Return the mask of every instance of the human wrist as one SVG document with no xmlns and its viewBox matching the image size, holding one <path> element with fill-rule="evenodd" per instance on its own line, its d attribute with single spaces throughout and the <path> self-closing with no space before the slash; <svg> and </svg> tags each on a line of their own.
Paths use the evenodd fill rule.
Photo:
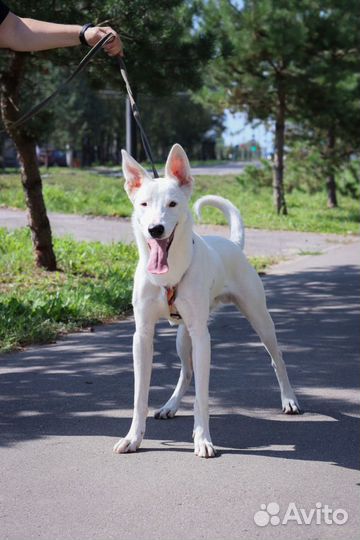
<svg viewBox="0 0 360 540">
<path fill-rule="evenodd" d="M 90 46 L 85 36 L 86 31 L 90 28 L 94 28 L 94 24 L 90 23 L 86 23 L 81 29 L 79 33 L 79 40 L 82 45 Z"/>
</svg>

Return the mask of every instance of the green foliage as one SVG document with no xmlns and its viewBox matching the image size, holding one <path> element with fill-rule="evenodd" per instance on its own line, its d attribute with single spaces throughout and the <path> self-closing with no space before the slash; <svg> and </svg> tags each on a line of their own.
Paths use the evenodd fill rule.
<svg viewBox="0 0 360 540">
<path fill-rule="evenodd" d="M 296 144 L 292 147 L 287 155 L 285 163 L 286 177 L 286 187 L 288 191 L 296 189 L 312 195 L 324 189 L 324 178 L 326 174 L 327 165 L 323 158 L 321 150 L 317 147 L 307 144 L 303 141 Z M 344 196 L 348 196 L 354 199 L 358 199 L 360 194 L 359 177 L 359 162 L 347 160 L 337 165 L 335 177 L 339 192 Z"/>
<path fill-rule="evenodd" d="M 129 311 L 131 306 L 132 277 L 137 258 L 136 248 L 122 244 L 103 245 L 99 243 L 76 242 L 68 238 L 55 240 L 55 247 L 60 271 L 49 273 L 34 268 L 29 230 L 23 229 L 10 233 L 4 229 L 0 230 L 0 352 L 31 343 L 47 342 L 53 339 L 60 333 L 114 318 Z"/>
<path fill-rule="evenodd" d="M 82 163 L 86 165 L 96 162 L 101 163 L 107 162 L 120 163 L 120 149 L 125 147 L 125 134 L 124 99 L 121 91 L 95 92 L 90 88 L 88 78 L 84 75 L 83 78 L 75 82 L 70 96 L 63 96 L 56 105 L 56 114 L 53 133 L 50 139 L 53 145 L 63 149 L 67 143 L 75 150 L 82 151 Z M 206 133 L 210 131 L 219 133 L 223 131 L 222 116 L 213 114 L 203 106 L 193 101 L 189 93 L 184 92 L 171 96 L 155 96 L 147 94 L 137 95 L 137 102 L 154 155 L 158 159 L 164 159 L 175 141 L 183 145 L 191 157 L 201 158 L 202 142 Z M 143 157 L 145 152 L 141 149 Z"/>
<path fill-rule="evenodd" d="M 317 180 L 321 177 L 324 183 L 329 176 L 343 169 L 352 154 L 358 154 L 360 147 L 360 132 L 358 128 L 360 108 L 360 79 L 358 64 L 360 49 L 358 37 L 360 14 L 357 0 L 342 2 L 335 0 L 305 0 L 301 2 L 285 0 L 246 0 L 238 3 L 225 0 L 210 0 L 204 3 L 202 27 L 216 31 L 215 60 L 208 66 L 206 84 L 199 96 L 200 100 L 219 111 L 226 107 L 246 112 L 250 120 L 257 119 L 274 122 L 277 126 L 276 135 L 280 133 L 285 121 L 292 120 L 292 128 L 299 131 L 299 138 L 318 148 L 321 153 L 321 160 L 312 152 L 307 155 L 308 163 L 303 166 L 297 162 L 299 175 L 291 176 L 291 167 L 285 167 L 286 185 L 298 185 L 306 177 L 305 170 L 315 166 L 316 171 L 303 187 L 311 191 L 317 186 Z M 276 153 L 280 153 L 282 140 L 275 137 Z M 352 181 L 348 188 L 355 194 Z"/>
<path fill-rule="evenodd" d="M 272 186 L 272 167 L 271 163 L 267 160 L 261 160 L 261 167 L 250 165 L 246 166 L 242 174 L 237 179 L 238 183 L 242 186 L 249 188 L 255 191 L 259 188 Z"/>
<path fill-rule="evenodd" d="M 187 152 L 190 159 L 202 157 L 202 143 L 206 134 L 210 132 L 213 138 L 221 134 L 224 128 L 222 114 L 214 114 L 202 105 L 194 102 L 189 93 L 181 93 L 174 96 L 163 98 L 140 95 L 138 102 L 142 115 L 146 120 L 146 129 L 157 157 L 164 160 L 174 142 L 181 144 Z"/>
<path fill-rule="evenodd" d="M 301 141 L 293 146 L 287 155 L 285 164 L 286 172 L 286 185 L 288 190 L 291 191 L 294 189 L 302 190 L 310 194 L 313 194 L 323 189 L 324 185 L 324 163 L 319 149 L 309 146 Z"/>
<path fill-rule="evenodd" d="M 126 0 L 97 0 L 90 2 L 76 0 L 66 3 L 52 2 L 50 6 L 45 0 L 14 0 L 11 5 L 12 11 L 21 16 L 61 23 L 77 24 L 81 25 L 89 21 L 101 25 L 110 25 L 119 32 L 124 43 L 128 65 L 132 66 L 133 75 L 131 80 L 138 91 L 166 95 L 175 88 L 179 90 L 198 87 L 201 82 L 201 71 L 199 67 L 208 60 L 212 42 L 211 35 L 203 32 L 196 35 L 192 32 L 193 20 L 197 13 L 192 2 L 180 0 L 159 0 L 155 3 L 148 0 L 134 0 L 130 3 Z M 96 59 L 89 69 L 89 73 L 95 86 L 99 88 L 110 87 L 123 89 L 121 81 L 113 81 L 115 63 L 103 54 Z M 65 66 L 69 69 L 77 64 L 84 53 L 84 48 L 61 49 L 29 55 L 29 61 L 36 63 L 37 67 L 46 59 L 59 66 Z M 33 74 L 29 72 L 29 80 L 24 82 L 30 85 Z M 51 72 L 51 64 L 46 67 Z"/>
<path fill-rule="evenodd" d="M 76 1 L 65 3 L 52 2 L 49 12 L 49 3 L 44 1 L 14 0 L 11 6 L 13 12 L 23 16 L 63 23 L 82 24 L 91 21 L 97 24 L 104 22 L 118 30 L 123 40 L 126 53 L 126 62 L 130 69 L 132 86 L 136 91 L 152 95 L 167 95 L 171 92 L 198 88 L 203 80 L 201 66 L 208 60 L 211 53 L 212 37 L 204 32 L 193 35 L 192 24 L 195 13 L 191 3 L 180 0 L 161 0 L 155 3 L 148 0 L 135 0 L 130 3 L 125 0 L 113 0 L 88 2 Z M 104 54 L 97 57 L 80 77 L 66 92 L 65 97 L 60 98 L 36 118 L 27 124 L 26 131 L 43 143 L 53 131 L 57 129 L 57 140 L 71 142 L 81 136 L 88 145 L 87 137 L 96 133 L 98 139 L 110 138 L 116 140 L 116 133 L 123 130 L 123 100 L 125 89 L 115 61 Z M 86 51 L 81 46 L 26 55 L 26 62 L 19 97 L 13 97 L 22 112 L 47 95 L 75 68 Z M 15 53 L 6 51 L 0 59 L 0 78 L 8 72 L 11 59 Z M 116 100 L 107 101 L 97 94 L 98 90 L 110 90 L 117 93 Z M 96 137 L 92 136 L 92 144 L 97 145 Z"/>
<path fill-rule="evenodd" d="M 206 103 L 215 103 L 222 108 L 228 107 L 236 111 L 241 110 L 247 112 L 250 120 L 255 118 L 265 120 L 274 119 L 277 113 L 280 92 L 285 95 L 287 108 L 291 107 L 291 97 L 300 82 L 301 71 L 299 67 L 303 58 L 306 46 L 307 32 L 303 14 L 308 8 L 308 2 L 284 1 L 277 2 L 275 7 L 273 0 L 246 0 L 239 6 L 225 0 L 211 0 L 204 4 L 202 24 L 209 31 L 214 31 L 216 36 L 216 56 L 213 62 L 208 65 L 206 86 L 203 90 L 203 98 Z"/>
<path fill-rule="evenodd" d="M 348 0 L 342 3 L 335 0 L 322 0 L 316 8 L 312 8 L 306 15 L 306 24 L 308 31 L 307 49 L 303 69 L 303 73 L 306 84 L 298 87 L 296 97 L 298 106 L 296 117 L 303 126 L 307 126 L 309 130 L 308 135 L 319 143 L 326 141 L 330 129 L 341 141 L 335 155 L 330 157 L 332 161 L 337 158 L 340 163 L 353 151 L 360 148 L 360 137 L 359 130 L 354 119 L 359 118 L 360 110 L 360 76 L 358 66 L 358 60 L 360 49 L 360 43 L 357 36 L 360 20 L 360 14 L 357 0 Z M 324 158 L 328 157 L 324 151 Z"/>
<path fill-rule="evenodd" d="M 359 200 L 360 196 L 360 163 L 357 159 L 352 161 L 349 161 L 346 165 L 338 175 L 338 189 L 342 195 L 351 197 L 354 199 Z"/>
<path fill-rule="evenodd" d="M 171 93 L 198 88 L 202 80 L 202 67 L 211 54 L 211 37 L 205 33 L 192 35 L 192 22 L 196 12 L 190 3 L 179 0 L 164 0 L 154 3 L 147 0 L 136 0 L 130 3 L 124 0 L 113 0 L 89 2 L 75 1 L 63 4 L 56 2 L 34 1 L 14 0 L 11 7 L 15 14 L 62 23 L 83 24 L 90 21 L 110 25 L 120 33 L 124 44 L 131 83 L 135 93 L 151 96 L 165 96 Z M 21 130 L 28 138 L 35 140 L 41 146 L 65 150 L 68 145 L 81 160 L 83 166 L 93 163 L 120 162 L 120 149 L 125 147 L 125 87 L 116 62 L 105 54 L 100 54 L 93 61 L 46 109 L 26 124 Z M 12 100 L 21 114 L 50 94 L 75 68 L 88 49 L 81 47 L 73 47 L 29 54 L 4 51 L 0 59 L 0 82 L 12 74 L 11 63 L 17 54 L 26 59 L 20 78 L 19 92 L 14 92 Z M 212 118 L 202 107 L 193 105 L 188 99 L 188 112 L 194 120 L 199 119 L 197 131 L 193 121 L 192 137 L 199 141 L 212 124 Z M 158 114 L 151 123 L 144 120 L 149 137 L 153 130 L 160 137 Z M 170 140 L 169 129 L 162 134 L 162 146 Z M 187 141 L 188 148 L 193 142 Z"/>
<path fill-rule="evenodd" d="M 299 142 L 292 147 L 286 156 L 285 163 L 285 186 L 288 193 L 290 193 L 294 190 L 310 195 L 319 194 L 324 192 L 324 180 L 325 168 L 320 149 L 308 145 L 304 142 Z M 339 191 L 343 196 L 358 200 L 360 193 L 359 162 L 354 160 L 352 161 L 346 161 L 342 166 L 338 168 L 336 175 L 336 181 Z M 240 185 L 250 188 L 256 193 L 261 187 L 271 187 L 273 176 L 271 162 L 265 160 L 261 160 L 262 167 L 260 168 L 253 165 L 246 166 L 241 176 L 237 177 Z"/>
</svg>

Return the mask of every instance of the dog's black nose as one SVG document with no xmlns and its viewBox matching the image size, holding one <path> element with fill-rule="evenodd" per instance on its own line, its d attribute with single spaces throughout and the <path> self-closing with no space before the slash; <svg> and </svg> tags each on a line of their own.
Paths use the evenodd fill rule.
<svg viewBox="0 0 360 540">
<path fill-rule="evenodd" d="M 165 229 L 163 225 L 159 224 L 161 225 L 150 226 L 148 229 L 148 230 L 150 234 L 153 238 L 160 238 L 163 234 Z"/>
</svg>

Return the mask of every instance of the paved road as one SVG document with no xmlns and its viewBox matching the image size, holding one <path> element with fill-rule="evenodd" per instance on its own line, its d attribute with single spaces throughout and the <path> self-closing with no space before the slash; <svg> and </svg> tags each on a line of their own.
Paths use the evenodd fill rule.
<svg viewBox="0 0 360 540">
<path fill-rule="evenodd" d="M 96 332 L 71 335 L 54 345 L 34 348 L 1 357 L 2 426 L 0 452 L 1 476 L 0 540 L 109 540 L 182 540 L 327 539 L 356 540 L 360 535 L 359 456 L 359 291 L 360 241 L 317 256 L 304 257 L 279 265 L 265 280 L 269 303 L 278 331 L 290 375 L 306 413 L 298 417 L 285 417 L 279 410 L 279 394 L 269 360 L 246 321 L 230 307 L 224 309 L 211 325 L 213 356 L 211 380 L 211 426 L 213 439 L 221 454 L 217 459 L 203 460 L 193 455 L 191 440 L 193 391 L 187 396 L 179 416 L 172 420 L 160 421 L 149 417 L 146 438 L 141 451 L 133 455 L 114 455 L 111 450 L 118 437 L 126 433 L 130 422 L 132 402 L 131 320 L 97 328 Z M 167 399 L 176 380 L 179 366 L 175 353 L 174 332 L 165 322 L 158 326 L 150 400 L 151 412 Z M 289 503 L 294 503 L 298 511 L 318 511 L 320 524 L 282 523 Z M 325 523 L 320 511 L 326 504 L 333 510 L 345 509 L 349 520 L 343 525 Z M 271 524 L 261 527 L 254 523 L 254 515 L 268 503 L 277 503 L 268 509 L 278 513 Z M 256 514 L 259 522 L 264 523 L 269 514 Z M 345 515 L 337 512 L 338 521 Z"/>
<path fill-rule="evenodd" d="M 207 165 L 191 167 L 192 174 L 197 175 L 216 175 L 220 176 L 241 174 L 244 170 L 246 166 L 251 165 L 258 168 L 262 167 L 261 161 L 256 160 L 251 161 L 230 161 L 215 165 Z M 92 167 L 90 171 L 110 176 L 121 177 L 122 175 L 122 171 L 121 166 L 117 169 L 100 166 L 98 167 Z M 161 168 L 158 171 L 161 176 L 165 170 Z M 151 168 L 149 165 L 147 168 L 151 173 Z"/>
<path fill-rule="evenodd" d="M 245 250 L 248 256 L 271 255 L 285 257 L 304 252 L 323 252 L 334 249 L 341 243 L 355 242 L 358 238 L 354 236 L 342 236 L 331 234 L 323 234 L 282 231 L 268 231 L 252 229 L 246 229 Z M 49 213 L 53 234 L 59 236 L 70 235 L 79 240 L 96 240 L 108 243 L 117 241 L 132 242 L 133 238 L 132 228 L 129 220 L 109 218 L 87 217 L 68 214 Z M 0 208 L 0 227 L 6 227 L 12 229 L 27 226 L 26 212 L 4 208 Z M 201 234 L 217 234 L 225 236 L 229 235 L 229 227 L 200 225 L 195 228 Z"/>
</svg>

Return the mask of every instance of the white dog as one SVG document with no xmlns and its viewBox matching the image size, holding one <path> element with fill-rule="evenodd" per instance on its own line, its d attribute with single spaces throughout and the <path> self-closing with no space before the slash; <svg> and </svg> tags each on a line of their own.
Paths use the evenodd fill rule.
<svg viewBox="0 0 360 540">
<path fill-rule="evenodd" d="M 188 159 L 182 147 L 177 144 L 172 148 L 167 160 L 164 178 L 154 179 L 126 152 L 122 151 L 125 188 L 134 206 L 133 226 L 139 251 L 139 260 L 134 279 L 133 303 L 136 328 L 133 340 L 133 349 L 135 388 L 133 420 L 128 434 L 113 447 L 116 453 L 134 452 L 140 445 L 144 435 L 148 406 L 148 397 L 152 365 L 154 327 L 159 318 L 164 318 L 179 325 L 176 344 L 181 363 L 180 377 L 174 392 L 166 404 L 154 414 L 156 418 L 171 418 L 176 414 L 181 400 L 189 385 L 194 369 L 195 381 L 194 428 L 193 433 L 195 454 L 201 457 L 213 457 L 215 453 L 209 430 L 208 395 L 211 350 L 208 322 L 210 312 L 220 303 L 234 303 L 248 319 L 269 353 L 280 387 L 283 412 L 288 414 L 299 413 L 299 405 L 288 378 L 286 368 L 278 346 L 273 322 L 266 306 L 266 299 L 261 279 L 243 254 L 244 228 L 239 212 L 229 201 L 217 196 L 205 196 L 197 201 L 195 208 L 198 216 L 203 205 L 213 205 L 224 213 L 230 223 L 230 240 L 215 236 L 203 238 L 194 233 L 192 217 L 188 205 L 193 183 Z"/>
</svg>

